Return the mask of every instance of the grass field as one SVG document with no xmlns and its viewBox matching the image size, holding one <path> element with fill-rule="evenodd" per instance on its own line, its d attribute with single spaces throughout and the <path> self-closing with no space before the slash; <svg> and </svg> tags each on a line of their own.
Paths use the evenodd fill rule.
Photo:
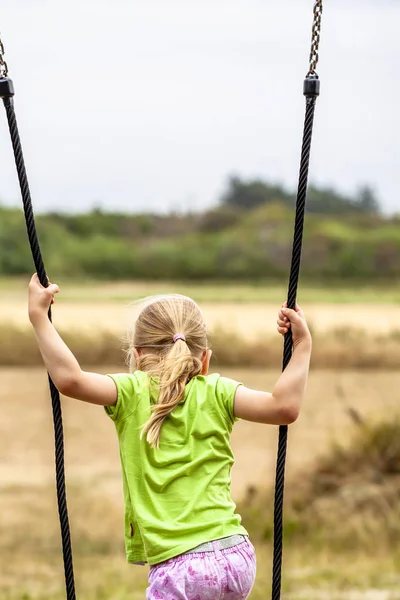
<svg viewBox="0 0 400 600">
<path fill-rule="evenodd" d="M 1 600 L 60 600 L 64 598 L 62 568 L 54 490 L 52 426 L 46 376 L 42 369 L 2 369 L 0 373 L 2 409 L 0 424 L 0 592 Z M 86 600 L 138 600 L 144 598 L 147 569 L 125 565 L 122 535 L 122 499 L 118 448 L 113 426 L 100 408 L 65 399 L 63 403 L 66 444 L 66 459 L 69 503 L 79 598 Z M 289 490 L 302 472 L 306 478 L 316 458 L 328 450 L 332 442 L 347 438 L 353 426 L 347 412 L 350 406 L 371 419 L 386 418 L 398 411 L 400 396 L 400 375 L 396 373 L 314 371 L 311 375 L 308 397 L 301 418 L 290 430 L 287 478 Z M 351 550 L 344 548 L 342 552 L 331 546 L 328 530 L 322 534 L 323 544 L 307 540 L 301 545 L 288 543 L 285 551 L 284 598 L 288 600 L 400 600 L 400 557 L 398 551 L 392 552 L 377 540 L 374 552 L 361 544 Z M 237 501 L 244 500 L 251 485 L 260 493 L 273 485 L 277 429 L 240 421 L 235 427 L 232 441 L 237 460 L 233 472 L 232 492 Z M 271 549 L 269 544 L 257 544 L 258 576 L 251 600 L 263 600 L 269 597 Z M 239 369 L 223 373 L 255 387 L 270 389 L 278 373 Z M 337 527 L 346 527 L 341 521 Z"/>
</svg>

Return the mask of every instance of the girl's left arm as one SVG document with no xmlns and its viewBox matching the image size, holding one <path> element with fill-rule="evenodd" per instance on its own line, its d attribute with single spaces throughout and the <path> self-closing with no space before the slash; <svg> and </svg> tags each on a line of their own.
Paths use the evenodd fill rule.
<svg viewBox="0 0 400 600">
<path fill-rule="evenodd" d="M 109 376 L 83 371 L 74 355 L 69 349 L 55 329 L 53 325 L 49 320 L 47 315 L 49 307 L 54 300 L 54 294 L 59 292 L 58 286 L 52 284 L 46 288 L 42 287 L 36 275 L 34 275 L 29 286 L 29 317 L 33 326 L 38 346 L 49 375 L 60 392 L 67 396 L 98 405 L 109 406 L 115 405 L 117 401 L 117 390 L 114 382 Z"/>
</svg>

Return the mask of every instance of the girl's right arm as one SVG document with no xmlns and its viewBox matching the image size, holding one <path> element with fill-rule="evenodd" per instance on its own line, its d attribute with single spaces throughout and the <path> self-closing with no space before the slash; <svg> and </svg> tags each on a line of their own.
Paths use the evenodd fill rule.
<svg viewBox="0 0 400 600">
<path fill-rule="evenodd" d="M 29 317 L 33 326 L 39 349 L 48 372 L 54 383 L 60 392 L 67 396 L 91 403 L 106 406 L 114 406 L 117 401 L 117 390 L 114 381 L 109 377 L 105 375 L 83 371 L 75 357 L 61 338 L 48 318 L 48 311 L 54 295 L 59 291 L 57 285 L 51 284 L 46 288 L 42 287 L 36 274 L 32 277 L 29 287 Z"/>
<path fill-rule="evenodd" d="M 312 343 L 310 333 L 302 311 L 297 305 L 296 310 L 292 310 L 283 305 L 278 318 L 278 330 L 283 336 L 291 327 L 293 339 L 293 353 L 289 364 L 279 378 L 271 393 L 253 390 L 242 386 L 238 387 L 235 395 L 234 406 L 234 413 L 235 417 L 254 422 L 278 425 L 285 425 L 293 423 L 298 417 L 306 389 L 309 369 Z"/>
</svg>

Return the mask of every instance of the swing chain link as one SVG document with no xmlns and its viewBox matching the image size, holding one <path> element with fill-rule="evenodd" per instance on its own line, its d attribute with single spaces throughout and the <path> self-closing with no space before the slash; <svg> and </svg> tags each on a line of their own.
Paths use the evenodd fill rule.
<svg viewBox="0 0 400 600">
<path fill-rule="evenodd" d="M 310 68 L 307 74 L 307 77 L 313 76 L 318 77 L 316 70 L 319 58 L 319 49 L 321 26 L 323 6 L 322 0 L 316 0 L 313 11 L 314 11 L 314 17 L 312 29 L 312 39 L 310 57 Z"/>
<path fill-rule="evenodd" d="M 6 62 L 4 59 L 4 54 L 5 52 L 3 43 L 1 39 L 0 37 L 0 77 L 5 79 L 8 75 L 8 67 Z"/>
</svg>

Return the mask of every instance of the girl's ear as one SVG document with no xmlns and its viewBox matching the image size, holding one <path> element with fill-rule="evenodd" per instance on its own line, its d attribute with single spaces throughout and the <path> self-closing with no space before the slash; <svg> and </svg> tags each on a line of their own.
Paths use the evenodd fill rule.
<svg viewBox="0 0 400 600">
<path fill-rule="evenodd" d="M 138 361 L 140 357 L 140 349 L 133 348 L 131 352 L 130 363 L 131 372 L 137 369 Z"/>
<path fill-rule="evenodd" d="M 212 354 L 212 351 L 209 349 L 207 349 L 203 351 L 201 359 L 202 361 L 202 367 L 201 374 L 203 375 L 207 375 L 209 370 L 209 366 Z"/>
</svg>

